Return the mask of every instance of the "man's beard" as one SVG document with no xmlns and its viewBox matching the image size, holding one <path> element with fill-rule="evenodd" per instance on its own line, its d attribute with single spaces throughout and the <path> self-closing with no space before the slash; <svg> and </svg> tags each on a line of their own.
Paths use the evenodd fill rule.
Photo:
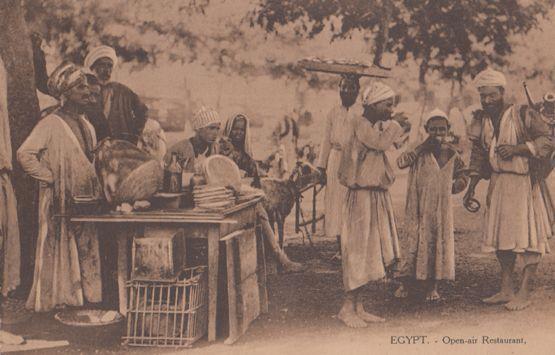
<svg viewBox="0 0 555 355">
<path fill-rule="evenodd" d="M 504 106 L 504 102 L 503 101 L 499 101 L 488 105 L 483 105 L 483 107 L 484 111 L 490 115 L 490 117 L 495 117 L 499 116 L 502 112 L 503 106 Z"/>
</svg>

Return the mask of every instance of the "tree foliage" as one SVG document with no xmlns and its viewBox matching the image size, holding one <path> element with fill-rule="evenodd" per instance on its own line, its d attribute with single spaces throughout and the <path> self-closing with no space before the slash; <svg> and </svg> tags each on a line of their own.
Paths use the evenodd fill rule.
<svg viewBox="0 0 555 355">
<path fill-rule="evenodd" d="M 198 50 L 205 40 L 201 35 L 190 30 L 187 19 L 194 14 L 204 12 L 210 0 L 185 0 L 181 1 L 163 0 L 154 1 L 146 0 L 112 0 L 108 1 L 96 0 L 24 0 L 27 21 L 31 29 L 39 33 L 48 43 L 54 43 L 56 48 L 62 56 L 77 63 L 82 63 L 88 50 L 99 43 L 107 44 L 115 48 L 119 56 L 125 61 L 134 61 L 140 64 L 152 64 L 162 57 L 175 61 L 192 61 L 197 59 Z"/>
<path fill-rule="evenodd" d="M 364 31 L 373 41 L 377 57 L 385 50 L 394 53 L 400 63 L 413 58 L 420 66 L 419 81 L 424 84 L 429 73 L 438 72 L 442 78 L 462 82 L 467 77 L 491 63 L 502 65 L 506 64 L 506 56 L 513 51 L 510 40 L 511 35 L 525 34 L 537 25 L 539 19 L 554 3 L 550 0 L 540 0 L 530 1 L 526 4 L 518 0 L 489 1 L 485 0 L 385 0 L 381 1 L 355 0 L 260 0 L 258 7 L 249 15 L 252 26 L 259 26 L 269 33 L 276 33 L 286 28 L 291 28 L 296 35 L 311 38 L 326 30 L 332 33 L 332 39 L 350 38 L 355 31 Z M 383 18 L 389 19 L 388 23 L 384 24 Z"/>
</svg>

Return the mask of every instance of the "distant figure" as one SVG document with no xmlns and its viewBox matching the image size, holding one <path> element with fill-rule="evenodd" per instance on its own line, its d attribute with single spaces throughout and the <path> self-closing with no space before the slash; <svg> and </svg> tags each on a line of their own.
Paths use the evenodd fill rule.
<svg viewBox="0 0 555 355">
<path fill-rule="evenodd" d="M 164 131 L 158 121 L 151 119 L 147 119 L 146 123 L 138 143 L 138 147 L 144 150 L 148 153 L 154 158 L 162 162 L 166 154 L 167 150 L 167 139 Z"/>
<path fill-rule="evenodd" d="M 275 161 L 279 162 L 269 174 L 270 176 L 278 178 L 283 178 L 289 174 L 296 161 L 296 150 L 298 145 L 299 129 L 296 120 L 288 115 L 286 115 L 278 123 L 272 134 L 273 145 L 279 149 L 277 151 L 279 155 Z"/>
<path fill-rule="evenodd" d="M 113 138 L 124 139 L 136 144 L 143 130 L 146 120 L 147 108 L 145 104 L 141 102 L 139 96 L 126 86 L 117 82 L 111 81 L 112 72 L 118 61 L 115 50 L 108 46 L 100 46 L 91 50 L 85 59 L 85 67 L 95 74 L 99 81 L 102 87 L 102 102 L 103 112 L 108 121 L 111 133 Z"/>
<path fill-rule="evenodd" d="M 397 163 L 400 169 L 410 167 L 405 214 L 405 228 L 408 240 L 409 250 L 408 255 L 404 259 L 404 264 L 400 275 L 415 280 L 428 282 L 426 300 L 435 302 L 441 298 L 437 288 L 440 280 L 455 280 L 455 251 L 453 219 L 453 206 L 451 194 L 463 192 L 469 180 L 461 173 L 464 164 L 456 148 L 448 142 L 450 126 L 447 115 L 443 112 L 437 109 L 428 114 L 425 126 L 428 135 L 427 139 L 413 150 L 405 152 L 398 158 Z M 395 292 L 396 297 L 408 297 L 406 283 Z"/>
<path fill-rule="evenodd" d="M 464 201 L 467 206 L 473 197 L 476 186 L 481 179 L 490 179 L 486 201 L 483 251 L 495 252 L 501 266 L 501 290 L 494 295 L 483 300 L 487 304 L 505 303 L 507 310 L 522 310 L 530 305 L 530 285 L 542 256 L 550 250 L 547 239 L 551 234 L 551 227 L 538 182 L 542 179 L 535 163 L 544 156 L 549 156 L 551 150 L 543 148 L 550 144 L 550 131 L 548 126 L 541 118 L 537 112 L 525 106 L 517 106 L 507 103 L 504 99 L 506 80 L 502 73 L 488 68 L 476 76 L 475 85 L 480 95 L 482 109 L 475 112 L 469 128 L 469 138 L 473 144 L 470 161 L 471 179 Z M 520 288 L 516 294 L 513 289 L 513 273 L 517 256 L 523 261 L 524 267 Z"/>
</svg>

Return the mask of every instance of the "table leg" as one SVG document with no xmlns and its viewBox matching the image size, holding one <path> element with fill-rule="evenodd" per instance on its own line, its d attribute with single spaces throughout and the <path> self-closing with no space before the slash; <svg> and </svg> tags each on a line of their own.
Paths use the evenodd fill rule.
<svg viewBox="0 0 555 355">
<path fill-rule="evenodd" d="M 128 278 L 128 269 L 127 246 L 127 235 L 126 231 L 121 231 L 120 235 L 119 235 L 117 240 L 118 244 L 118 256 L 117 260 L 118 278 L 118 285 L 119 307 L 119 311 L 122 316 L 127 316 L 127 298 L 126 285 Z"/>
<path fill-rule="evenodd" d="M 229 337 L 226 339 L 225 344 L 233 344 L 239 337 L 237 314 L 237 301 L 235 271 L 235 250 L 234 248 L 235 240 L 231 239 L 226 241 L 226 253 L 228 296 L 229 318 Z"/>
<path fill-rule="evenodd" d="M 268 304 L 267 277 L 266 250 L 264 237 L 261 232 L 260 224 L 258 222 L 255 228 L 255 232 L 257 248 L 257 254 L 258 260 L 257 264 L 258 280 L 260 288 L 260 307 L 261 313 L 268 313 Z"/>
<path fill-rule="evenodd" d="M 208 341 L 216 341 L 217 309 L 218 285 L 219 261 L 219 226 L 211 226 L 208 231 L 208 310 Z"/>
</svg>

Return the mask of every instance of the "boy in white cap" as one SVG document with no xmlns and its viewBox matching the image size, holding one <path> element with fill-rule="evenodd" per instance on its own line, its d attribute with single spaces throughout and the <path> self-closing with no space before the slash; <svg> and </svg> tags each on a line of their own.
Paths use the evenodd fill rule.
<svg viewBox="0 0 555 355">
<path fill-rule="evenodd" d="M 202 106 L 195 114 L 192 118 L 190 123 L 195 132 L 193 137 L 179 141 L 170 148 L 166 154 L 165 161 L 168 164 L 171 159 L 172 153 L 177 153 L 178 160 L 183 167 L 183 172 L 194 173 L 200 173 L 200 165 L 205 158 L 211 155 L 218 153 L 218 144 L 213 144 L 215 143 L 221 128 L 221 120 L 217 111 L 209 107 Z"/>
<path fill-rule="evenodd" d="M 369 282 L 383 279 L 399 259 L 398 237 L 391 198 L 388 190 L 394 181 L 393 171 L 384 152 L 401 142 L 410 130 L 410 123 L 400 118 L 392 119 L 392 112 L 395 94 L 391 88 L 380 82 L 375 82 L 364 91 L 362 101 L 364 108 L 363 116 L 354 116 L 350 121 L 350 138 L 343 148 L 338 173 L 339 182 L 348 188 L 347 196 L 343 209 L 341 240 L 343 279 L 345 291 L 345 299 L 338 316 L 347 326 L 355 328 L 366 327 L 368 322 L 383 322 L 384 319 L 366 312 L 361 297 L 361 288 Z"/>
<path fill-rule="evenodd" d="M 452 201 L 451 194 L 463 192 L 469 180 L 462 173 L 464 165 L 457 148 L 448 142 L 450 127 L 447 115 L 443 111 L 436 109 L 428 114 L 425 126 L 425 130 L 428 135 L 427 139 L 413 150 L 406 151 L 398 158 L 397 163 L 400 169 L 410 167 L 406 205 L 406 217 L 405 224 L 408 240 L 408 254 L 404 259 L 404 264 L 401 270 L 401 276 L 416 280 L 428 282 L 426 300 L 431 301 L 436 301 L 440 299 L 438 284 L 440 280 L 454 280 L 455 274 L 455 261 Z M 403 284 L 394 294 L 398 297 L 406 297 L 408 293 L 406 288 Z"/>
<path fill-rule="evenodd" d="M 475 85 L 480 95 L 482 110 L 476 111 L 469 127 L 468 137 L 473 143 L 470 161 L 471 179 L 468 190 L 463 201 L 467 206 L 473 198 L 476 185 L 482 179 L 490 179 L 486 201 L 483 251 L 496 252 L 501 268 L 501 287 L 500 292 L 482 301 L 489 304 L 505 303 L 505 307 L 510 310 L 522 310 L 530 305 L 530 293 L 529 286 L 542 255 L 550 250 L 546 239 L 551 235 L 551 228 L 538 182 L 544 179 L 537 164 L 540 158 L 549 153 L 542 148 L 549 139 L 550 129 L 537 112 L 525 106 L 516 106 L 504 102 L 504 90 L 506 80 L 503 74 L 495 70 L 487 69 L 475 77 Z M 513 272 L 517 256 L 521 259 L 524 267 L 520 290 L 515 294 L 513 287 Z"/>
<path fill-rule="evenodd" d="M 120 83 L 111 80 L 113 68 L 117 65 L 118 59 L 115 50 L 108 46 L 102 45 L 91 50 L 86 57 L 84 63 L 85 68 L 91 71 L 98 79 L 102 87 L 102 102 L 103 112 L 108 122 L 112 137 L 129 141 L 136 144 L 143 130 L 146 121 L 148 109 L 136 93 L 126 86 Z"/>
</svg>

